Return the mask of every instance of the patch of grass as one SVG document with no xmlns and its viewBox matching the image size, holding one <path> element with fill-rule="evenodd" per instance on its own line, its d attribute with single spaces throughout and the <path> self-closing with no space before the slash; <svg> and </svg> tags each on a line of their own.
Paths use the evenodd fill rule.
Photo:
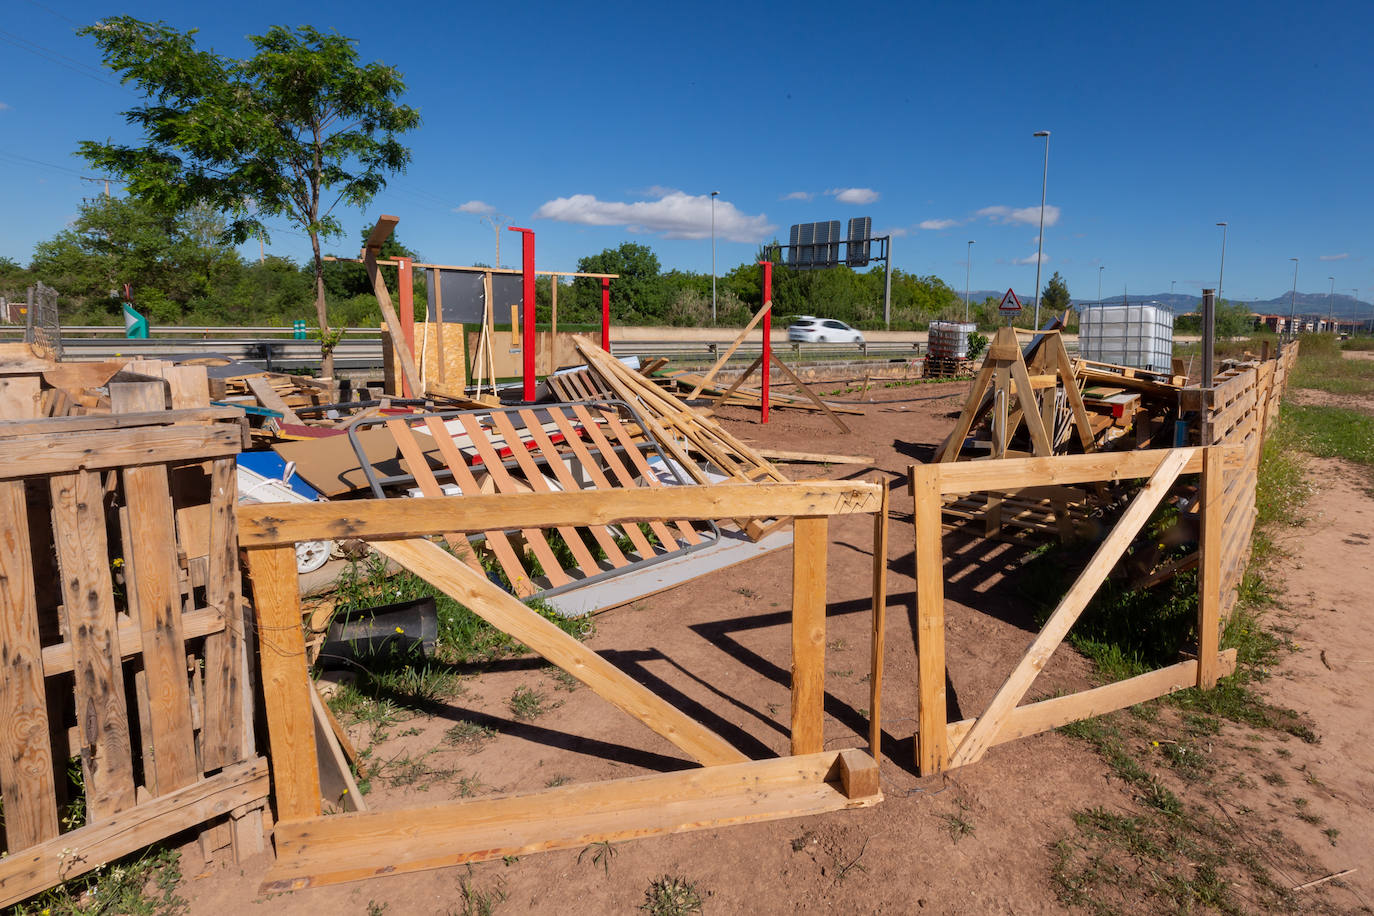
<svg viewBox="0 0 1374 916">
<path fill-rule="evenodd" d="M 498 905 L 507 899 L 507 894 L 501 884 L 490 890 L 478 890 L 472 879 L 472 871 L 470 866 L 467 875 L 459 879 L 460 916 L 492 916 Z"/>
<path fill-rule="evenodd" d="M 532 721 L 544 713 L 550 708 L 547 704 L 547 697 L 543 692 L 524 685 L 520 685 L 514 692 L 508 702 L 509 709 L 518 721 Z"/>
<path fill-rule="evenodd" d="M 603 869 L 604 874 L 608 876 L 611 861 L 619 852 L 610 841 L 600 841 L 587 846 L 578 854 L 577 861 L 581 865 L 585 857 L 589 857 L 589 861 L 593 866 L 600 865 Z"/>
<path fill-rule="evenodd" d="M 582 682 L 568 672 L 560 668 L 553 667 L 549 674 L 555 683 L 557 689 L 563 690 L 571 692 L 583 686 Z"/>
<path fill-rule="evenodd" d="M 172 916 L 187 912 L 188 902 L 175 893 L 182 879 L 178 854 L 175 850 L 163 849 L 147 852 L 99 867 L 86 874 L 68 881 L 6 911 L 11 916 Z"/>
<path fill-rule="evenodd" d="M 1323 833 L 1327 838 L 1331 846 L 1337 846 L 1337 840 L 1341 832 L 1338 828 L 1330 827 L 1323 830 Z"/>
<path fill-rule="evenodd" d="M 1374 394 L 1374 361 L 1347 359 L 1342 356 L 1337 341 L 1329 334 L 1303 334 L 1299 356 L 1290 381 L 1291 386 L 1326 391 L 1339 395 Z"/>
<path fill-rule="evenodd" d="M 1366 465 L 1374 465 L 1374 416 L 1342 407 L 1289 404 L 1282 408 L 1285 420 L 1291 424 L 1306 450 L 1320 457 L 1335 457 Z"/>
<path fill-rule="evenodd" d="M 638 908 L 654 916 L 685 916 L 702 913 L 703 899 L 695 884 L 684 877 L 665 875 L 653 880 L 645 893 L 645 901 Z"/>
<path fill-rule="evenodd" d="M 571 777 L 565 774 L 558 774 L 545 781 L 546 788 L 552 788 L 564 785 L 571 782 Z"/>
<path fill-rule="evenodd" d="M 961 839 L 975 835 L 975 825 L 965 816 L 969 809 L 968 805 L 961 799 L 956 799 L 956 811 L 952 813 L 944 813 L 937 815 L 944 823 L 945 828 L 956 845 Z"/>
<path fill-rule="evenodd" d="M 462 719 L 445 732 L 444 740 L 447 744 L 462 748 L 470 753 L 478 751 L 490 740 L 497 735 L 495 729 Z"/>
</svg>

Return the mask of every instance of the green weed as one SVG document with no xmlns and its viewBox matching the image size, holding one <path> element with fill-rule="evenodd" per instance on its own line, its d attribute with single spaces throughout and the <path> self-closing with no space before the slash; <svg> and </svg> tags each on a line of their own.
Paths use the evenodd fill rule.
<svg viewBox="0 0 1374 916">
<path fill-rule="evenodd" d="M 173 916 L 187 911 L 188 902 L 175 893 L 182 879 L 176 850 L 163 849 L 147 852 L 99 867 L 86 874 L 68 881 L 6 911 L 13 916 Z"/>
<path fill-rule="evenodd" d="M 688 916 L 702 912 L 703 900 L 694 883 L 681 876 L 664 875 L 653 880 L 645 894 L 645 901 L 638 908 L 654 916 Z"/>
<path fill-rule="evenodd" d="M 508 702 L 509 709 L 518 721 L 532 721 L 548 710 L 547 697 L 542 692 L 521 684 L 514 692 Z"/>
<path fill-rule="evenodd" d="M 451 727 L 445 732 L 444 740 L 447 744 L 459 747 L 471 753 L 481 750 L 487 742 L 496 736 L 496 731 L 492 728 L 468 721 L 463 719 Z"/>
</svg>

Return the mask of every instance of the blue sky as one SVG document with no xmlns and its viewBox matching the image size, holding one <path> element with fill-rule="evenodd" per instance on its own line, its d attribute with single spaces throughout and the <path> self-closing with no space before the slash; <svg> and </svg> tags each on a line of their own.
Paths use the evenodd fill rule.
<svg viewBox="0 0 1374 916">
<path fill-rule="evenodd" d="M 1299 291 L 1351 293 L 1374 300 L 1374 260 L 1370 259 L 1374 130 L 1374 5 L 1261 3 L 667 4 L 506 4 L 241 2 L 210 5 L 126 0 L 116 8 L 83 0 L 6 0 L 0 43 L 6 64 L 0 97 L 0 253 L 26 263 L 35 243 L 61 230 L 99 186 L 79 179 L 94 174 L 74 152 L 82 138 L 134 139 L 121 114 L 139 98 L 102 67 L 94 45 L 73 30 L 116 11 L 198 30 L 200 44 L 232 56 L 250 53 L 245 37 L 277 24 L 329 27 L 358 40 L 360 57 L 398 66 L 425 124 L 407 137 L 414 161 L 364 212 L 344 212 L 351 237 L 329 246 L 345 252 L 354 232 L 383 212 L 400 216 L 399 236 L 433 263 L 492 262 L 494 231 L 473 212 L 487 208 L 537 232 L 538 269 L 575 269 L 577 259 L 628 239 L 650 245 L 666 269 L 711 270 L 709 191 L 717 190 L 716 259 L 722 274 L 797 222 L 869 215 L 876 231 L 893 233 L 894 266 L 964 287 L 967 242 L 973 239 L 972 288 L 1032 290 L 1044 142 L 1031 133 L 1051 130 L 1044 273 L 1062 272 L 1076 298 L 1096 298 L 1100 265 L 1105 295 L 1198 291 L 1216 285 L 1222 240 L 1216 221 L 1228 220 L 1225 298 L 1269 298 L 1290 289 L 1294 257 L 1299 257 Z M 302 261 L 309 253 L 307 239 L 282 223 L 270 250 Z M 516 263 L 517 234 L 503 232 L 502 261 Z"/>
</svg>

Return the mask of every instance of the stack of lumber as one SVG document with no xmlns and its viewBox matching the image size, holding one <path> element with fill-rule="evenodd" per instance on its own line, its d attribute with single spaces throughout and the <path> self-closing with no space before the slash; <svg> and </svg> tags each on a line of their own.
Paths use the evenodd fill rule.
<svg viewBox="0 0 1374 916">
<path fill-rule="evenodd" d="M 923 360 L 923 378 L 961 378 L 972 377 L 974 373 L 974 360 L 966 357 L 939 357 L 927 355 Z"/>
<path fill-rule="evenodd" d="M 703 375 L 682 370 L 664 373 L 664 377 L 672 381 L 679 392 L 692 390 L 699 386 L 701 394 L 712 399 L 712 407 L 735 406 L 762 408 L 762 391 L 758 388 L 739 385 L 724 386 L 708 382 Z M 864 410 L 831 402 L 817 402 L 801 396 L 781 393 L 775 388 L 770 388 L 769 397 L 770 406 L 774 408 L 820 411 L 857 415 L 862 415 Z"/>
</svg>

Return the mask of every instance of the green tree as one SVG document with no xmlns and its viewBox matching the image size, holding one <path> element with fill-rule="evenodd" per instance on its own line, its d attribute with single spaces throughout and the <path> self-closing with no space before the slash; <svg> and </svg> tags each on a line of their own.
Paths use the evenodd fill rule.
<svg viewBox="0 0 1374 916">
<path fill-rule="evenodd" d="M 610 284 L 613 321 L 627 323 L 650 323 L 661 319 L 665 310 L 665 297 L 660 275 L 660 261 L 648 246 L 626 241 L 617 248 L 607 248 L 598 254 L 580 258 L 577 272 L 619 274 Z M 573 284 L 576 313 L 568 316 L 569 321 L 590 321 L 600 314 L 600 280 L 593 278 L 579 278 Z"/>
<path fill-rule="evenodd" d="M 105 64 L 144 92 L 145 103 L 126 112 L 126 119 L 143 130 L 143 146 L 83 141 L 81 152 L 97 167 L 123 177 L 132 194 L 175 212 L 199 202 L 232 215 L 222 238 L 237 243 L 268 234 L 263 218 L 284 218 L 309 234 L 313 253 L 316 311 L 323 339 L 330 340 L 320 239 L 342 233 L 334 210 L 340 202 L 361 208 L 385 185 L 385 176 L 404 170 L 411 154 L 396 136 L 419 125 L 419 112 L 396 101 L 405 88 L 398 70 L 378 63 L 360 65 L 352 40 L 305 26 L 293 30 L 275 25 L 264 35 L 249 37 L 257 53 L 242 61 L 195 48 L 194 30 L 183 33 L 161 22 L 151 23 L 119 15 L 82 30 L 101 47 Z M 332 376 L 332 352 L 326 352 L 323 373 Z"/>
<path fill-rule="evenodd" d="M 1057 270 L 1048 281 L 1043 290 L 1040 301 L 1042 314 L 1045 310 L 1063 313 L 1069 308 L 1071 300 L 1070 293 L 1066 283 Z"/>
</svg>

